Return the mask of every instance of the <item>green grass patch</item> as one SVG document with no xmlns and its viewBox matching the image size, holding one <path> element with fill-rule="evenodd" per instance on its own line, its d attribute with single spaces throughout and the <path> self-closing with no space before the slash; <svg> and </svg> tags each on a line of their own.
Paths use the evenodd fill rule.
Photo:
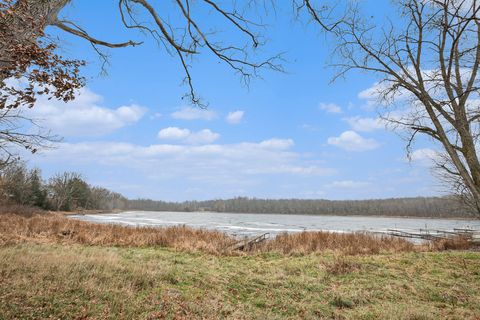
<svg viewBox="0 0 480 320">
<path fill-rule="evenodd" d="M 441 318 L 462 319 L 480 318 L 480 252 L 398 253 L 356 256 L 342 256 L 332 253 L 312 254 L 301 256 L 284 256 L 276 254 L 266 254 L 238 257 L 183 252 L 162 248 L 135 248 L 97 247 L 77 245 L 25 244 L 0 248 L 0 319 L 79 318 L 131 319 L 179 318 L 282 319 L 287 318 L 308 319 L 329 318 L 356 319 L 437 319 Z"/>
</svg>

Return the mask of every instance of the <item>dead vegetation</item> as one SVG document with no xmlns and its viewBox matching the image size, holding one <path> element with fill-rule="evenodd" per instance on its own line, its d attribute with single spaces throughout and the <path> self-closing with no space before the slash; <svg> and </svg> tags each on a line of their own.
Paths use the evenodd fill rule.
<svg viewBox="0 0 480 320">
<path fill-rule="evenodd" d="M 27 206 L 19 204 L 9 204 L 1 203 L 0 208 L 0 215 L 13 214 L 22 216 L 26 217 L 30 217 L 34 215 L 39 214 L 45 213 L 47 212 L 39 208 L 31 206 Z"/>
<path fill-rule="evenodd" d="M 292 256 L 273 254 L 242 256 L 227 256 L 177 251 L 169 249 L 74 245 L 39 244 L 27 243 L 0 248 L 0 319 L 347 319 L 478 319 L 480 315 L 480 252 L 415 252 L 369 255 L 345 256 L 340 252 Z"/>
<path fill-rule="evenodd" d="M 113 224 L 95 224 L 68 218 L 58 214 L 46 214 L 27 217 L 16 215 L 1 215 L 0 220 L 0 245 L 9 245 L 27 242 L 50 243 L 80 244 L 87 245 L 133 247 L 141 247 L 154 246 L 169 247 L 182 250 L 199 250 L 211 253 L 218 253 L 220 249 L 230 245 L 233 239 L 220 232 L 189 228 L 184 226 L 177 226 L 166 228 L 140 227 L 130 227 Z"/>
<path fill-rule="evenodd" d="M 272 241 L 268 242 L 259 249 L 263 251 L 273 251 L 285 254 L 318 252 L 329 250 L 336 250 L 340 248 L 343 252 L 350 255 L 361 254 L 377 254 L 381 252 L 400 252 L 413 251 L 415 246 L 410 242 L 403 239 L 386 236 L 380 236 L 364 233 L 343 233 L 321 232 L 304 232 L 293 234 L 283 234 L 278 236 Z"/>
<path fill-rule="evenodd" d="M 361 267 L 360 263 L 354 262 L 352 261 L 343 256 L 339 256 L 341 257 L 336 257 L 333 261 L 326 264 L 325 263 L 325 268 L 328 274 L 336 276 L 339 275 L 349 274 L 350 273 L 360 269 Z"/>
<path fill-rule="evenodd" d="M 227 250 L 237 239 L 221 232 L 201 229 L 196 229 L 183 226 L 174 226 L 166 228 L 125 226 L 114 224 L 96 224 L 68 218 L 60 214 L 45 213 L 41 214 L 30 212 L 26 215 L 12 214 L 0 214 L 0 246 L 5 246 L 31 242 L 40 243 L 78 244 L 100 246 L 139 247 L 161 246 L 184 251 L 199 251 L 219 255 L 242 254 L 242 252 Z M 265 242 L 248 248 L 243 253 L 267 253 L 271 252 L 288 255 L 330 251 L 336 251 L 348 255 L 376 254 L 386 252 L 436 251 L 460 249 L 469 249 L 470 243 L 465 239 L 442 240 L 426 245 L 416 245 L 403 239 L 386 236 L 380 236 L 364 233 L 303 232 L 295 234 L 283 234 Z"/>
<path fill-rule="evenodd" d="M 449 239 L 441 239 L 433 241 L 429 244 L 430 250 L 433 251 L 458 250 L 466 250 L 470 249 L 475 248 L 475 245 L 471 242 L 469 238 L 465 236 L 456 236 L 456 237 Z"/>
</svg>

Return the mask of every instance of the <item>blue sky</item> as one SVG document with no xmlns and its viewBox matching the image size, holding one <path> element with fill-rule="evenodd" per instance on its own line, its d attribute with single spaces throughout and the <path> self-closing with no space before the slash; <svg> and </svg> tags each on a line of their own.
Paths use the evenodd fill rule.
<svg viewBox="0 0 480 320">
<path fill-rule="evenodd" d="M 194 59 L 192 72 L 198 92 L 209 104 L 208 110 L 199 110 L 181 99 L 188 88 L 181 85 L 183 74 L 178 60 L 170 56 L 152 40 L 138 33 L 125 31 L 119 23 L 116 1 L 97 2 L 93 12 L 88 1 L 76 1 L 61 13 L 81 25 L 96 37 L 118 42 L 129 39 L 146 41 L 141 47 L 108 50 L 110 57 L 106 76 L 100 75 L 100 63 L 95 53 L 85 41 L 51 29 L 50 34 L 60 36 L 63 53 L 67 56 L 87 59 L 88 64 L 84 71 L 88 81 L 77 100 L 67 104 L 40 99 L 31 114 L 43 121 L 43 126 L 64 137 L 63 142 L 54 149 L 29 157 L 29 165 L 39 167 L 47 177 L 59 171 L 78 171 L 92 184 L 106 187 L 132 198 L 141 197 L 163 200 L 205 199 L 230 197 L 356 199 L 438 195 L 444 191 L 430 173 L 428 157 L 433 147 L 429 141 L 420 141 L 415 145 L 414 162 L 406 162 L 405 143 L 398 134 L 385 129 L 379 121 L 374 102 L 368 98 L 368 91 L 377 81 L 372 75 L 352 73 L 332 84 L 333 70 L 327 66 L 333 45 L 315 26 L 294 20 L 290 5 L 281 6 L 266 18 L 268 42 L 259 54 L 266 57 L 284 51 L 286 73 L 264 72 L 261 79 L 254 79 L 247 89 L 232 71 L 207 54 Z M 376 18 L 390 10 L 390 2 L 366 1 L 365 8 Z M 209 19 L 208 14 L 202 13 L 198 19 Z M 225 38 L 235 36 L 226 31 Z"/>
</svg>

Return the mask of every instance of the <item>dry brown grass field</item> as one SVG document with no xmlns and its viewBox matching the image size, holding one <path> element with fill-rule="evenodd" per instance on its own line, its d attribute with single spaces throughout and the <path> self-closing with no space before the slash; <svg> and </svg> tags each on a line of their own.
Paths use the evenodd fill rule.
<svg viewBox="0 0 480 320">
<path fill-rule="evenodd" d="M 30 216 L 24 216 L 16 214 L 4 214 L 0 216 L 0 245 L 9 245 L 27 242 L 75 244 L 110 246 L 139 247 L 156 246 L 173 248 L 179 250 L 201 251 L 212 254 L 238 254 L 227 249 L 238 240 L 223 233 L 209 230 L 195 229 L 183 226 L 176 226 L 165 228 L 143 227 L 132 227 L 113 224 L 95 224 L 68 218 L 60 214 L 49 214 L 34 214 Z M 440 241 L 427 245 L 415 245 L 405 239 L 361 233 L 303 232 L 295 234 L 283 234 L 261 244 L 246 249 L 246 253 L 275 252 L 285 254 L 305 254 L 330 250 L 337 251 L 352 255 L 359 254 L 376 254 L 384 252 L 433 251 L 449 249 L 467 249 L 469 244 L 461 238 L 450 241 Z"/>
<path fill-rule="evenodd" d="M 34 214 L 27 216 L 15 214 L 0 214 L 0 319 L 476 319 L 480 319 L 480 252 L 467 249 L 465 239 L 418 246 L 404 240 L 363 234 L 344 234 L 309 232 L 279 236 L 263 244 L 241 252 L 224 250 L 236 240 L 222 233 L 183 227 L 160 228 L 134 228 L 125 226 L 93 224 L 68 218 L 57 214 Z"/>
</svg>

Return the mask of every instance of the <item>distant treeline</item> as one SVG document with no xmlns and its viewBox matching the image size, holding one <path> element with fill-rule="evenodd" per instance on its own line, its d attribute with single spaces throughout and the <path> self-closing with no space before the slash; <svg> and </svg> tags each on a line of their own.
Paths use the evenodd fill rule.
<svg viewBox="0 0 480 320">
<path fill-rule="evenodd" d="M 203 211 L 245 213 L 269 213 L 292 214 L 323 215 L 371 215 L 425 217 L 474 217 L 462 203 L 453 197 L 429 197 L 384 199 L 378 200 L 345 200 L 339 201 L 319 200 L 282 199 L 277 200 L 239 197 L 232 199 L 224 200 L 190 201 L 178 203 L 172 202 L 154 201 L 146 199 L 128 200 L 129 209 L 153 211 Z"/>
<path fill-rule="evenodd" d="M 120 194 L 104 188 L 89 185 L 78 173 L 68 172 L 56 174 L 47 181 L 42 178 L 40 170 L 36 169 L 29 170 L 23 162 L 17 162 L 7 166 L 0 170 L 0 202 L 6 204 L 17 204 L 37 207 L 48 210 L 64 211 L 89 210 L 102 210 L 106 211 L 118 209 L 123 210 L 168 211 L 204 211 L 242 213 L 268 213 L 322 215 L 371 215 L 425 217 L 475 217 L 462 203 L 453 197 L 408 198 L 374 200 L 346 201 L 314 200 L 286 199 L 275 200 L 240 197 L 226 200 L 193 201 L 177 202 L 169 202 L 144 199 L 130 200 Z"/>
</svg>

